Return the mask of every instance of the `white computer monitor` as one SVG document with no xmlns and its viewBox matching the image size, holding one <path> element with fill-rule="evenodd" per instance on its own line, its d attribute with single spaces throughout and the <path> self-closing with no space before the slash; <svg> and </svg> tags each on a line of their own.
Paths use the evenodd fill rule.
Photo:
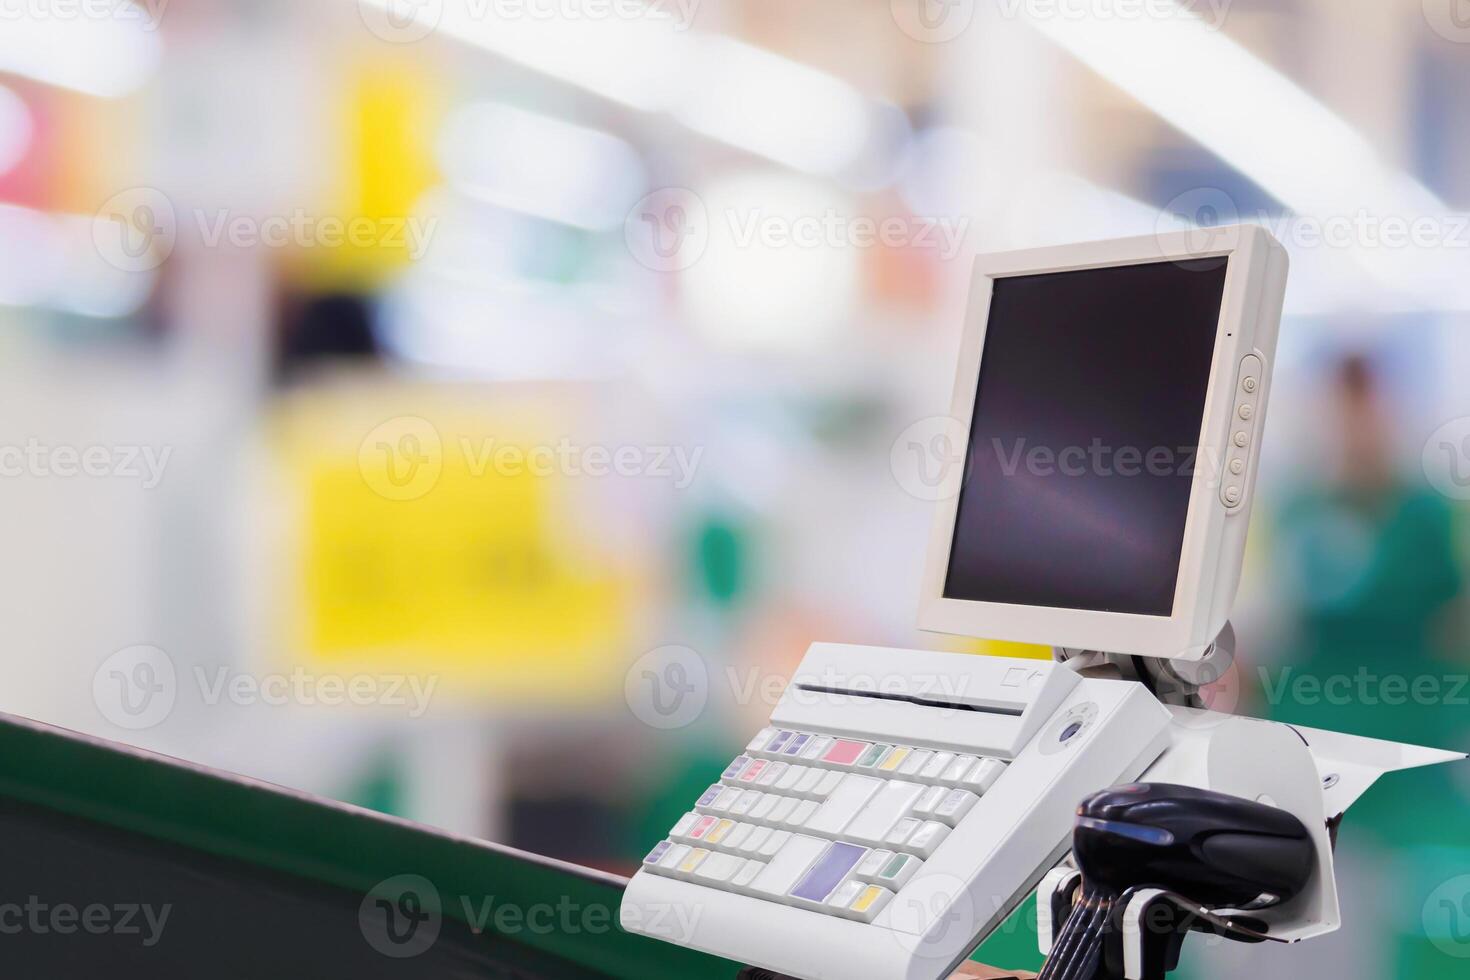
<svg viewBox="0 0 1470 980">
<path fill-rule="evenodd" d="M 1284 248 L 1262 228 L 1242 226 L 985 255 L 977 258 L 950 413 L 964 431 L 964 476 L 955 493 L 938 502 L 922 586 L 918 625 L 939 632 L 1162 658 L 1193 659 L 1203 655 L 1228 620 L 1241 570 L 1288 264 Z"/>
</svg>

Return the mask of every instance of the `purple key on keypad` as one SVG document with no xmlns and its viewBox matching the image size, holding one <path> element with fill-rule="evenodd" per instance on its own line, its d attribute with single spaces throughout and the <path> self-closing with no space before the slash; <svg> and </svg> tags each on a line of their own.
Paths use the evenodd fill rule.
<svg viewBox="0 0 1470 980">
<path fill-rule="evenodd" d="M 784 751 L 784 755 L 796 755 L 802 751 L 809 743 L 812 737 L 810 734 L 800 734 L 787 745 Z"/>
<path fill-rule="evenodd" d="M 710 806 L 723 793 L 723 787 L 715 785 L 709 788 L 696 802 L 696 806 Z"/>
<path fill-rule="evenodd" d="M 789 894 L 795 897 L 814 902 L 824 902 L 845 879 L 849 873 L 867 853 L 867 848 L 834 841 Z"/>
<path fill-rule="evenodd" d="M 724 772 L 721 779 L 733 779 L 750 761 L 748 756 L 742 755 L 735 759 Z"/>
<path fill-rule="evenodd" d="M 776 736 L 766 748 L 766 751 L 772 754 L 779 754 L 796 733 L 784 730 L 779 732 Z"/>
<path fill-rule="evenodd" d="M 657 844 L 654 848 L 645 858 L 643 863 L 651 865 L 656 863 L 663 858 L 671 846 L 670 841 L 664 841 Z"/>
</svg>

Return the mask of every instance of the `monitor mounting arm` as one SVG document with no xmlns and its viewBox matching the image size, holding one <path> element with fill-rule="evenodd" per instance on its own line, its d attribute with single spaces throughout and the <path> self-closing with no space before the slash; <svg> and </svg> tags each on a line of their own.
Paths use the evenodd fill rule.
<svg viewBox="0 0 1470 980">
<path fill-rule="evenodd" d="M 1228 622 L 1198 660 L 1168 660 L 1076 648 L 1053 647 L 1053 654 L 1056 661 L 1084 676 L 1133 680 L 1145 684 L 1163 704 L 1202 708 L 1207 706 L 1200 695 L 1201 688 L 1220 680 L 1234 665 L 1236 642 L 1233 626 Z"/>
</svg>

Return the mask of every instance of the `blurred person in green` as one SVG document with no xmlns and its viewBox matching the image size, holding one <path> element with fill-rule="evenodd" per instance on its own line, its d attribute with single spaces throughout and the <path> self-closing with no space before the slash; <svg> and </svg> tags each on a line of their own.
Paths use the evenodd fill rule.
<svg viewBox="0 0 1470 980">
<path fill-rule="evenodd" d="M 1277 574 L 1282 575 L 1290 629 L 1279 660 L 1258 677 L 1270 718 L 1376 738 L 1449 748 L 1463 748 L 1470 695 L 1465 635 L 1457 612 L 1462 584 L 1451 503 L 1420 482 L 1407 479 L 1394 467 L 1390 419 L 1369 361 L 1355 355 L 1338 364 L 1331 384 L 1327 438 L 1336 437 L 1334 465 L 1319 473 L 1310 469 L 1277 515 Z M 1387 892 L 1376 897 L 1372 922 L 1349 922 L 1346 927 L 1376 931 L 1390 947 L 1379 965 L 1361 964 L 1369 976 L 1383 976 L 1393 960 L 1393 976 L 1424 979 L 1465 975 L 1466 960 L 1451 957 L 1431 940 L 1424 918 L 1426 898 L 1448 876 L 1470 873 L 1466 802 L 1452 766 L 1440 766 L 1391 775 L 1352 808 L 1341 832 L 1344 845 L 1371 857 L 1366 866 Z"/>
</svg>

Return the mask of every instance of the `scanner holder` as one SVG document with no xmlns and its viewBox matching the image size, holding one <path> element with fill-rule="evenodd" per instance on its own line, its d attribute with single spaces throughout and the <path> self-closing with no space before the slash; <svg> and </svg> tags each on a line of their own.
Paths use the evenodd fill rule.
<svg viewBox="0 0 1470 980">
<path fill-rule="evenodd" d="M 1224 678 L 1235 665 L 1236 635 L 1232 624 L 1227 622 L 1215 639 L 1196 660 L 1167 660 L 1076 648 L 1053 647 L 1054 660 L 1085 676 L 1095 676 L 1137 681 L 1144 684 L 1163 704 L 1197 708 L 1209 708 L 1201 689 Z"/>
<path fill-rule="evenodd" d="M 1243 943 L 1287 942 L 1269 935 L 1267 923 L 1241 914 L 1224 914 L 1204 907 L 1180 894 L 1156 888 L 1137 887 L 1126 890 L 1116 903 L 1108 924 L 1098 976 L 1104 980 L 1163 980 L 1178 967 L 1185 939 L 1192 932 L 1200 932 Z M 1064 865 L 1046 876 L 1037 890 L 1040 951 L 1049 956 L 1056 930 L 1071 914 L 1081 880 L 1081 872 Z"/>
</svg>

